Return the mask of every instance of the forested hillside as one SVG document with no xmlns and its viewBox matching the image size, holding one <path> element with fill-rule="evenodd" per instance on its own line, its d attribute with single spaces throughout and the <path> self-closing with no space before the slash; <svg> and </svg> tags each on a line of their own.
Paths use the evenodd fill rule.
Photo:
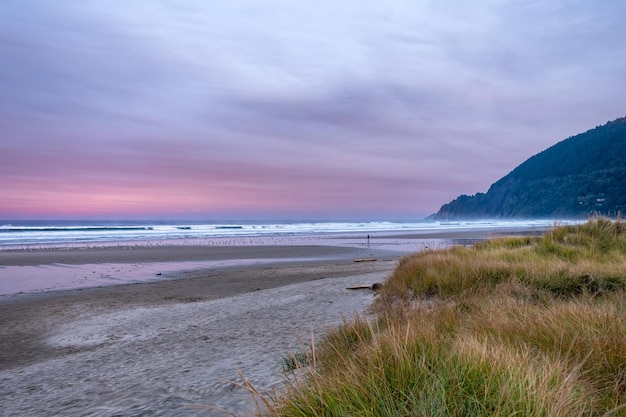
<svg viewBox="0 0 626 417">
<path fill-rule="evenodd" d="M 626 211 L 626 118 L 621 118 L 564 140 L 525 161 L 510 173 L 493 184 L 486 193 L 478 193 L 472 196 L 462 195 L 448 204 L 443 205 L 437 213 L 430 217 L 433 219 L 488 218 L 505 218 L 509 217 L 530 218 L 583 218 L 591 214 L 600 214 L 612 216 Z"/>
</svg>

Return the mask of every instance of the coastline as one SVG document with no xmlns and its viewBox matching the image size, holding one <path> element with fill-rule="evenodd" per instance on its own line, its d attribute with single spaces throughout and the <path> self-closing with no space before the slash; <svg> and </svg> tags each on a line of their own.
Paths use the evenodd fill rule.
<svg viewBox="0 0 626 417">
<path fill-rule="evenodd" d="M 436 245 L 450 245 L 441 235 L 391 236 L 376 233 L 367 247 L 362 237 L 329 237 L 322 244 L 312 245 L 151 246 L 126 248 L 67 248 L 59 250 L 0 251 L 0 260 L 5 272 L 11 268 L 32 267 L 46 273 L 52 268 L 74 270 L 68 266 L 151 265 L 162 266 L 190 262 L 200 266 L 189 269 L 176 269 L 145 281 L 0 296 L 0 388 L 5 395 L 0 399 L 0 408 L 9 415 L 124 416 L 147 414 L 159 416 L 216 416 L 225 414 L 210 408 L 192 409 L 189 404 L 220 407 L 238 415 L 247 415 L 254 411 L 254 402 L 246 391 L 224 381 L 237 379 L 238 369 L 261 391 L 280 389 L 283 380 L 278 365 L 280 358 L 302 349 L 302 344 L 323 336 L 327 328 L 335 326 L 356 313 L 365 314 L 374 297 L 371 290 L 351 291 L 347 287 L 383 282 L 404 254 Z M 484 238 L 495 237 L 492 229 L 488 235 L 457 232 L 445 239 Z M 220 266 L 202 267 L 203 262 L 226 262 Z M 353 262 L 363 258 L 377 259 L 373 262 Z"/>
<path fill-rule="evenodd" d="M 65 243 L 42 245 L 0 246 L 0 298 L 13 294 L 63 290 L 164 280 L 182 271 L 304 260 L 358 257 L 360 253 L 370 252 L 364 256 L 372 257 L 374 253 L 389 254 L 394 257 L 427 249 L 439 249 L 454 245 L 468 245 L 484 239 L 513 234 L 542 234 L 549 227 L 499 228 L 456 230 L 387 232 L 377 231 L 366 234 L 333 234 L 290 236 L 216 238 L 212 239 L 176 239 L 145 241 Z"/>
</svg>

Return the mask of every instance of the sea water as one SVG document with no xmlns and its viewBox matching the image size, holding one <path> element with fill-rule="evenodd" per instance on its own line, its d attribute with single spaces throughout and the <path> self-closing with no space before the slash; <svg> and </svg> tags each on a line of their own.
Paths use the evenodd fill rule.
<svg viewBox="0 0 626 417">
<path fill-rule="evenodd" d="M 224 238 L 259 237 L 280 237 L 334 234 L 363 235 L 379 232 L 404 233 L 430 233 L 452 231 L 529 228 L 543 228 L 566 222 L 552 219 L 550 220 L 492 220 L 444 222 L 440 221 L 376 221 L 354 222 L 260 222 L 160 221 L 6 221 L 0 221 L 0 248 L 27 246 L 34 245 L 48 247 L 60 246 L 69 244 L 143 241 L 141 242 L 175 241 Z"/>
<path fill-rule="evenodd" d="M 219 222 L 159 221 L 0 221 L 0 295 L 80 288 L 168 279 L 169 275 L 177 271 L 274 262 L 278 259 L 219 259 L 189 262 L 135 262 L 127 264 L 107 263 L 76 265 L 54 264 L 50 265 L 12 266 L 3 265 L 1 254 L 10 254 L 13 249 L 83 249 L 115 246 L 130 250 L 137 246 L 193 245 L 198 246 L 279 246 L 304 245 L 345 247 L 384 251 L 395 256 L 400 256 L 429 248 L 435 249 L 457 244 L 473 244 L 473 239 L 445 239 L 437 233 L 450 232 L 479 231 L 481 235 L 488 236 L 494 231 L 536 230 L 540 232 L 559 222 L 552 220 L 483 221 L 434 222 L 430 221 L 306 222 Z M 296 260 L 280 257 L 281 261 Z"/>
</svg>

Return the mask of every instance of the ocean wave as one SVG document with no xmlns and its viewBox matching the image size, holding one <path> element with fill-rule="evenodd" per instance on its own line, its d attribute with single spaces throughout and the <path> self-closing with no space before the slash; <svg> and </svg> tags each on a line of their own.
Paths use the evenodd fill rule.
<svg viewBox="0 0 626 417">
<path fill-rule="evenodd" d="M 554 225 L 555 220 L 500 220 L 488 221 L 475 221 L 434 222 L 430 221 L 403 222 L 383 221 L 355 222 L 308 222 L 246 223 L 158 222 L 119 222 L 115 224 L 92 222 L 45 223 L 44 221 L 5 224 L 0 227 L 0 247 L 20 245 L 40 244 L 55 245 L 64 243 L 150 241 L 182 239 L 208 239 L 212 238 L 315 235 L 324 234 L 340 234 L 365 235 L 379 232 L 402 233 L 412 232 L 425 233 L 452 230 L 462 230 L 516 227 L 544 227 Z"/>
</svg>

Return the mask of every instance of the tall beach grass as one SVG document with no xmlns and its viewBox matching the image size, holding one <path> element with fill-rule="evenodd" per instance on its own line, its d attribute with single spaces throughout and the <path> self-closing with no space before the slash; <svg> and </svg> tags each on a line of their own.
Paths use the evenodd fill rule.
<svg viewBox="0 0 626 417">
<path fill-rule="evenodd" d="M 265 402 L 268 409 L 260 414 L 271 416 L 626 416 L 626 243 L 626 224 L 597 217 L 582 225 L 558 227 L 541 237 L 512 237 L 492 240 L 471 246 L 421 252 L 404 258 L 385 283 L 373 306 L 377 318 L 358 317 L 329 332 L 307 355 L 312 355 L 288 382 L 286 392 Z"/>
</svg>

